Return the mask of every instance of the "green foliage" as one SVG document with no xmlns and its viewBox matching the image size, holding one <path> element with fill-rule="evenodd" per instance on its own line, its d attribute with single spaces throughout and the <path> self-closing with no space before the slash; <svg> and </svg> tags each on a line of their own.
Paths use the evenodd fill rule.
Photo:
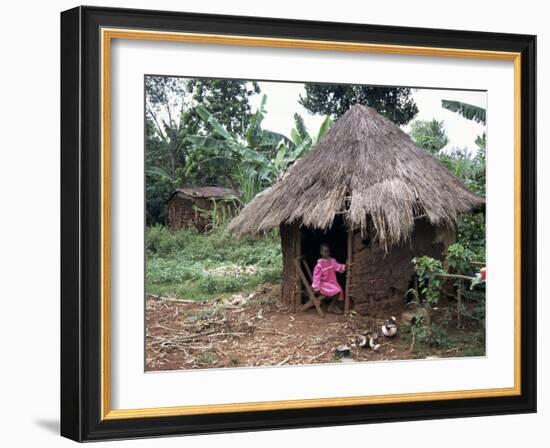
<svg viewBox="0 0 550 448">
<path fill-rule="evenodd" d="M 475 261 L 475 253 L 468 248 L 459 243 L 454 243 L 448 247 L 446 259 L 448 270 L 453 273 L 466 275 L 470 274 L 473 270 L 472 262 Z"/>
<path fill-rule="evenodd" d="M 439 153 L 438 158 L 450 171 L 463 181 L 470 190 L 481 195 L 485 195 L 485 154 L 484 149 L 479 149 L 475 156 L 472 156 L 472 152 L 466 149 L 453 148 L 453 150 L 445 153 Z"/>
<path fill-rule="evenodd" d="M 458 241 L 475 254 L 475 259 L 478 261 L 483 261 L 486 257 L 486 231 L 485 216 L 480 213 L 475 214 L 466 214 L 460 217 L 458 224 Z"/>
<path fill-rule="evenodd" d="M 200 104 L 208 106 L 212 114 L 221 124 L 237 134 L 242 134 L 250 120 L 249 96 L 259 93 L 257 84 L 244 81 L 230 80 L 191 79 L 162 76 L 145 76 L 146 108 L 146 198 L 147 204 L 147 224 L 164 223 L 166 219 L 166 202 L 174 189 L 185 184 L 207 185 L 212 184 L 227 185 L 222 163 L 210 170 L 196 173 L 195 177 L 185 171 L 189 162 L 209 156 L 192 154 L 192 145 L 186 138 L 191 135 L 200 135 L 206 132 L 206 125 L 197 113 L 195 105 Z"/>
<path fill-rule="evenodd" d="M 243 135 L 248 127 L 250 120 L 250 115 L 251 111 L 249 101 L 250 97 L 260 93 L 260 89 L 257 82 L 249 82 L 240 80 L 222 79 L 207 79 L 196 78 L 187 80 L 186 87 L 187 91 L 192 94 L 192 99 L 194 103 L 200 105 L 209 110 L 214 117 L 231 133 Z"/>
<path fill-rule="evenodd" d="M 260 283 L 275 283 L 280 281 L 282 270 L 282 258 L 279 237 L 274 233 L 261 239 L 248 239 L 238 240 L 226 232 L 223 227 L 215 228 L 210 232 L 202 234 L 193 229 L 182 229 L 173 233 L 163 226 L 157 225 L 146 229 L 146 273 L 147 291 L 158 295 L 174 295 L 181 298 L 201 300 L 220 295 L 253 290 Z M 216 268 L 223 268 L 227 266 L 254 266 L 253 272 L 236 275 L 216 272 Z"/>
<path fill-rule="evenodd" d="M 477 137 L 476 141 L 477 149 L 475 155 L 466 148 L 455 148 L 450 151 L 439 151 L 449 142 L 442 123 L 432 119 L 431 121 L 416 121 L 412 123 L 410 134 L 415 143 L 433 155 L 454 174 L 463 181 L 466 186 L 472 191 L 483 196 L 485 195 L 486 181 L 486 137 L 485 133 Z M 486 231 L 484 214 L 480 213 L 473 213 L 460 215 L 457 225 L 458 235 L 458 242 L 466 249 L 474 253 L 474 259 L 485 260 L 485 243 Z M 459 111 L 458 107 L 451 108 L 450 103 L 444 101 L 444 108 L 446 104 L 449 109 Z"/>
<path fill-rule="evenodd" d="M 475 122 L 486 124 L 486 109 L 466 103 L 457 101 L 446 100 L 442 100 L 442 107 L 451 111 L 456 112 L 467 119 L 477 121 Z"/>
<path fill-rule="evenodd" d="M 198 282 L 199 287 L 207 293 L 209 294 L 220 293 L 231 293 L 240 291 L 243 285 L 243 280 L 237 277 L 227 276 L 222 275 L 218 276 L 210 275 L 203 275 Z"/>
<path fill-rule="evenodd" d="M 234 210 L 237 209 L 240 203 L 239 199 L 235 197 L 229 197 L 229 198 L 213 200 L 211 209 L 203 209 L 194 204 L 192 208 L 202 216 L 207 219 L 208 223 L 206 226 L 207 230 L 211 230 L 215 228 L 220 228 L 227 225 L 234 215 Z"/>
<path fill-rule="evenodd" d="M 486 300 L 485 283 L 480 283 L 472 290 L 466 289 L 464 292 L 465 300 L 469 303 L 474 305 L 467 307 L 463 305 L 461 309 L 461 314 L 467 318 L 480 323 L 484 326 L 485 325 L 486 309 Z"/>
<path fill-rule="evenodd" d="M 483 196 L 486 190 L 486 133 L 477 137 L 475 142 L 478 148 L 476 154 L 472 157 L 471 152 L 466 149 L 458 149 L 446 154 L 439 154 L 439 158 L 443 164 L 462 180 L 469 189 Z M 485 244 L 486 236 L 485 215 L 481 213 L 476 214 L 465 214 L 460 217 L 458 223 L 458 241 L 466 248 L 473 251 L 477 260 L 485 260 Z M 458 113 L 468 119 L 485 124 L 486 120 L 486 109 L 455 101 L 442 100 L 442 107 Z"/>
<path fill-rule="evenodd" d="M 432 312 L 439 302 L 442 288 L 444 283 L 444 275 L 448 274 L 442 265 L 440 261 L 423 255 L 412 260 L 419 282 L 419 290 L 412 289 L 407 292 L 407 296 L 414 297 L 415 303 L 420 303 L 424 299 L 422 313 L 418 313 L 412 323 L 404 328 L 405 332 L 410 332 L 414 337 L 415 343 L 424 344 L 434 347 L 445 348 L 453 345 L 457 342 L 450 337 L 447 330 L 453 312 L 448 308 L 444 309 L 438 324 L 432 323 Z M 474 269 L 472 263 L 475 258 L 475 253 L 458 242 L 449 246 L 445 260 L 448 271 L 455 274 L 470 275 Z M 485 318 L 485 291 L 477 289 L 472 291 L 463 290 L 464 297 L 462 302 L 458 302 L 459 307 L 458 311 L 462 316 L 484 324 Z M 465 305 L 465 303 L 474 300 L 478 304 L 474 307 Z M 478 347 L 477 351 L 483 353 L 484 349 Z M 457 280 L 457 286 L 464 280 Z"/>
<path fill-rule="evenodd" d="M 438 121 L 434 119 L 430 121 L 418 120 L 412 122 L 410 134 L 415 143 L 433 155 L 438 154 L 441 149 L 448 144 L 449 141 L 445 130 L 443 126 L 443 121 Z"/>
<path fill-rule="evenodd" d="M 303 121 L 299 115 L 295 115 L 296 128 L 291 131 L 291 140 L 283 135 L 262 128 L 262 123 L 265 117 L 266 96 L 264 94 L 260 106 L 252 118 L 244 140 L 233 134 L 227 129 L 205 108 L 201 106 L 196 107 L 197 112 L 212 134 L 204 136 L 200 135 L 187 137 L 193 146 L 193 152 L 197 157 L 191 157 L 186 172 L 189 176 L 197 177 L 197 173 L 204 170 L 215 171 L 219 177 L 223 176 L 224 182 L 237 189 L 241 194 L 240 200 L 246 205 L 256 194 L 268 187 L 293 163 L 307 152 L 311 147 L 327 130 L 331 123 L 330 119 L 326 118 L 322 124 L 316 138 L 312 138 L 307 132 Z"/>
<path fill-rule="evenodd" d="M 437 304 L 439 300 L 440 291 L 442 284 L 442 278 L 438 275 L 444 273 L 443 267 L 440 261 L 427 256 L 413 258 L 412 262 L 414 266 L 416 274 L 418 275 L 420 292 L 426 300 L 429 305 L 433 306 Z"/>
<path fill-rule="evenodd" d="M 295 126 L 290 133 L 292 142 L 298 147 L 302 146 L 305 150 L 316 144 L 327 132 L 332 124 L 331 118 L 327 115 L 321 124 L 316 136 L 310 135 L 301 116 L 297 113 L 294 113 Z M 306 151 L 297 151 L 301 153 Z"/>
<path fill-rule="evenodd" d="M 215 352 L 208 351 L 204 351 L 200 353 L 199 354 L 196 359 L 199 364 L 202 365 L 209 365 L 214 364 L 217 360 L 218 358 Z"/>
<path fill-rule="evenodd" d="M 431 325 L 431 332 L 425 321 L 425 316 L 418 316 L 413 322 L 402 327 L 402 331 L 414 335 L 415 343 L 421 345 L 426 345 L 431 347 L 446 348 L 452 345 L 452 341 L 447 331 L 441 326 L 434 324 Z"/>
<path fill-rule="evenodd" d="M 196 312 L 190 315 L 186 320 L 190 322 L 194 323 L 219 317 L 223 316 L 224 309 L 225 307 L 221 305 L 211 305 L 204 308 L 200 309 Z"/>
<path fill-rule="evenodd" d="M 408 88 L 396 88 L 365 86 L 361 85 L 325 84 L 305 83 L 305 96 L 300 97 L 300 104 L 312 113 L 327 115 L 335 119 L 339 118 L 355 104 L 362 104 L 373 108 L 383 115 L 399 125 L 407 124 L 419 111 L 411 95 L 412 90 Z"/>
</svg>

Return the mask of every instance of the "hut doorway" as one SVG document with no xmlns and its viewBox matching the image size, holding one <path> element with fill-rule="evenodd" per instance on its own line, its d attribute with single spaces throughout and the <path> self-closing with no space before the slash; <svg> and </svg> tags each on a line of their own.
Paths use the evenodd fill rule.
<svg viewBox="0 0 550 448">
<path fill-rule="evenodd" d="M 301 254 L 312 272 L 320 256 L 319 252 L 321 244 L 326 243 L 330 246 L 331 257 L 335 259 L 340 263 L 346 263 L 348 258 L 347 229 L 341 215 L 337 215 L 331 228 L 325 231 L 306 228 L 302 228 L 301 249 Z M 337 273 L 337 279 L 344 292 L 347 278 L 345 273 Z"/>
</svg>

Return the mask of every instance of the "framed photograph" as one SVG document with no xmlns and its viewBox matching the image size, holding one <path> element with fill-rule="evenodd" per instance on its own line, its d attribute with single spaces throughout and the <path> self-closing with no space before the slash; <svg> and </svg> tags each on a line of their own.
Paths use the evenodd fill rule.
<svg viewBox="0 0 550 448">
<path fill-rule="evenodd" d="M 61 13 L 61 182 L 62 225 L 61 434 L 78 441 L 536 412 L 536 321 L 535 36 L 151 11 L 80 7 Z"/>
</svg>

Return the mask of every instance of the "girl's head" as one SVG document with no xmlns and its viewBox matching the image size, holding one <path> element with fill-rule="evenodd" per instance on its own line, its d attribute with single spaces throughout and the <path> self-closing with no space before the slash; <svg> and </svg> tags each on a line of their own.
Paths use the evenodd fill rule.
<svg viewBox="0 0 550 448">
<path fill-rule="evenodd" d="M 329 258 L 330 256 L 330 246 L 326 243 L 322 243 L 320 246 L 320 254 L 322 258 Z"/>
</svg>

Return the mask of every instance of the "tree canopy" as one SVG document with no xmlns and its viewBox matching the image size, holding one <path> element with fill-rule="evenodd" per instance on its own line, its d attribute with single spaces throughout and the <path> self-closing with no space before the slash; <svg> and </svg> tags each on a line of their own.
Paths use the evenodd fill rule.
<svg viewBox="0 0 550 448">
<path fill-rule="evenodd" d="M 433 155 L 437 154 L 440 150 L 448 144 L 449 140 L 445 130 L 443 121 L 438 121 L 434 119 L 430 121 L 418 120 L 411 123 L 411 129 L 410 133 L 411 137 L 416 144 L 426 150 Z"/>
<path fill-rule="evenodd" d="M 372 107 L 381 114 L 399 125 L 407 124 L 418 112 L 418 108 L 411 95 L 412 88 L 399 88 L 377 87 L 358 85 L 332 84 L 323 84 L 305 83 L 305 96 L 300 96 L 300 104 L 309 111 L 315 114 L 329 115 L 336 120 L 355 104 L 360 104 Z"/>
<path fill-rule="evenodd" d="M 248 98 L 260 92 L 257 83 L 239 80 L 207 79 L 197 78 L 191 79 L 163 76 L 147 76 L 145 80 L 146 100 L 146 159 L 147 223 L 163 222 L 165 218 L 165 203 L 171 193 L 175 188 L 187 183 L 216 183 L 219 178 L 207 174 L 200 178 L 191 178 L 186 170 L 191 158 L 197 155 L 193 153 L 194 146 L 188 137 L 194 135 L 205 135 L 211 132 L 208 126 L 197 112 L 196 105 L 206 105 L 218 122 L 238 135 L 243 135 L 251 120 L 251 110 Z M 223 169 L 220 175 L 224 176 Z"/>
</svg>

